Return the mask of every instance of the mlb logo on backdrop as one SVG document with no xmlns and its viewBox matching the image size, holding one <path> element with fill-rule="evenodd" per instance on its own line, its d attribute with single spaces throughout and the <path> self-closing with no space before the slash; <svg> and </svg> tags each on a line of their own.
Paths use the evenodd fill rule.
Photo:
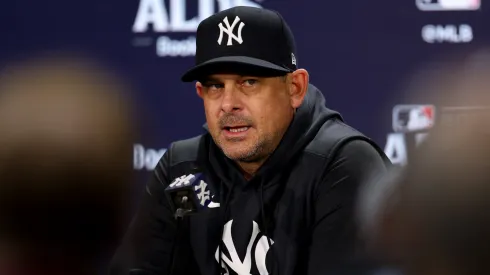
<svg viewBox="0 0 490 275">
<path fill-rule="evenodd" d="M 470 11 L 479 10 L 481 6 L 481 0 L 416 0 L 416 5 L 419 10 L 426 11 Z"/>
<path fill-rule="evenodd" d="M 393 117 L 392 121 L 393 125 L 394 132 L 415 132 L 427 130 L 434 126 L 435 118 L 435 106 L 431 105 L 396 105 L 393 110 Z"/>
</svg>

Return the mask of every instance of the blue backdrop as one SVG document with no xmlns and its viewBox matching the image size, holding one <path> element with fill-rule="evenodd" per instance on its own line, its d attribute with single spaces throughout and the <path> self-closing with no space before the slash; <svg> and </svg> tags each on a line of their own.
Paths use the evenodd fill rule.
<svg viewBox="0 0 490 275">
<path fill-rule="evenodd" d="M 105 62 L 131 82 L 138 92 L 135 96 L 141 121 L 142 137 L 134 142 L 134 167 L 142 175 L 138 182 L 143 184 L 151 170 L 170 142 L 200 134 L 204 120 L 203 106 L 195 93 L 193 84 L 180 82 L 180 75 L 193 64 L 195 30 L 199 21 L 217 11 L 236 5 L 249 5 L 278 10 L 289 23 L 296 37 L 298 49 L 298 65 L 310 72 L 311 82 L 323 91 L 328 106 L 341 112 L 348 123 L 357 128 L 378 142 L 396 164 L 405 162 L 404 148 L 406 135 L 395 131 L 410 130 L 411 114 L 431 120 L 431 106 L 410 106 L 394 109 L 399 104 L 426 104 L 431 102 L 410 102 L 403 93 L 403 84 L 412 73 L 429 62 L 448 62 L 447 57 L 485 43 L 489 40 L 490 13 L 479 0 L 378 0 L 374 1 L 356 0 L 331 1 L 309 0 L 97 0 L 71 1 L 53 0 L 37 1 L 33 0 L 17 1 L 2 0 L 1 5 L 1 24 L 0 65 L 44 50 L 69 49 L 85 52 Z"/>
</svg>

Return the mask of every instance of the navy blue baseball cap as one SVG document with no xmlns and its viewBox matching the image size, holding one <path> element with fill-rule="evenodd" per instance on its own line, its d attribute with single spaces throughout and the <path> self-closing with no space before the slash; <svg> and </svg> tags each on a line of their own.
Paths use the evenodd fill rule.
<svg viewBox="0 0 490 275">
<path fill-rule="evenodd" d="M 202 21 L 198 26 L 196 38 L 196 47 L 195 66 L 184 74 L 181 78 L 183 82 L 189 82 L 200 79 L 211 74 L 223 72 L 245 72 L 252 75 L 282 75 L 297 70 L 296 50 L 294 37 L 289 27 L 281 15 L 275 11 L 253 7 L 238 6 L 215 14 Z"/>
</svg>

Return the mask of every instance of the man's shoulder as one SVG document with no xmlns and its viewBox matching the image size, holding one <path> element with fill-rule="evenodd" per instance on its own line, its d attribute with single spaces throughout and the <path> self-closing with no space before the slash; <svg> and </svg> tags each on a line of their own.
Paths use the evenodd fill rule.
<svg viewBox="0 0 490 275">
<path fill-rule="evenodd" d="M 349 144 L 353 143 L 353 141 L 359 141 L 354 143 L 360 146 L 369 147 L 374 149 L 379 153 L 382 158 L 385 158 L 384 152 L 381 149 L 375 142 L 359 131 L 338 119 L 327 120 L 320 129 L 315 137 L 308 145 L 305 149 L 305 152 L 319 156 L 330 160 L 334 158 L 336 153 L 342 148 Z"/>
<path fill-rule="evenodd" d="M 186 139 L 176 141 L 171 144 L 168 151 L 170 164 L 172 166 L 187 162 L 193 162 L 197 161 L 199 157 L 199 154 L 203 149 L 205 145 L 206 134 L 201 135 Z"/>
</svg>

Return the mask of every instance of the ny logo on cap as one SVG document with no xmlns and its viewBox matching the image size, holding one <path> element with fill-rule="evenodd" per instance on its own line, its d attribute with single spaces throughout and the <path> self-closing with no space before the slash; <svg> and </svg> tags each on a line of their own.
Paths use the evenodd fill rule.
<svg viewBox="0 0 490 275">
<path fill-rule="evenodd" d="M 241 44 L 243 43 L 242 34 L 242 30 L 245 25 L 245 23 L 241 22 L 240 21 L 240 19 L 237 15 L 232 25 L 230 26 L 229 22 L 227 17 L 224 18 L 223 22 L 225 23 L 226 27 L 227 28 L 223 27 L 223 23 L 219 23 L 220 34 L 218 40 L 218 44 L 221 45 L 224 33 L 226 33 L 228 36 L 227 46 L 232 46 L 232 40 L 234 40 Z M 238 36 L 236 36 L 233 32 L 236 26 L 239 22 L 241 23 L 240 24 L 238 30 Z"/>
</svg>

